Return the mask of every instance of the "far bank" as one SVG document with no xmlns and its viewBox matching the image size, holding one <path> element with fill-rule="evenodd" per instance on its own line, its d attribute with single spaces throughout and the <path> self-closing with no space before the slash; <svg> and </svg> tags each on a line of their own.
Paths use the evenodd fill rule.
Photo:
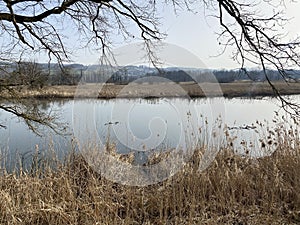
<svg viewBox="0 0 300 225">
<path fill-rule="evenodd" d="M 218 97 L 222 96 L 227 97 L 248 97 L 271 96 L 275 96 L 274 90 L 272 88 L 267 82 L 247 82 L 217 83 L 199 83 L 199 84 L 191 82 L 169 83 L 142 83 L 116 84 L 89 83 L 77 85 L 62 85 L 48 86 L 38 89 L 30 89 L 24 86 L 10 87 L 11 92 L 6 89 L 0 92 L 0 97 L 7 99 L 14 98 L 75 98 L 128 98 L 141 98 L 164 97 Z M 273 82 L 274 86 L 281 95 L 287 95 L 300 94 L 300 83 Z"/>
</svg>

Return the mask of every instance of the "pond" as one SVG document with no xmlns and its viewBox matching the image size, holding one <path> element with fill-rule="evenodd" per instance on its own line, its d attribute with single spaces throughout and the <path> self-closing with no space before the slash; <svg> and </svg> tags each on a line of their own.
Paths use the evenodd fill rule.
<svg viewBox="0 0 300 225">
<path fill-rule="evenodd" d="M 0 145 L 2 157 L 6 157 L 9 164 L 15 163 L 16 155 L 25 160 L 31 157 L 37 150 L 41 152 L 51 148 L 60 157 L 72 149 L 72 139 L 79 142 L 90 141 L 87 137 L 94 137 L 103 147 L 107 142 L 114 143 L 118 152 L 123 153 L 134 151 L 138 153 L 136 157 L 136 161 L 144 161 L 148 151 L 153 150 L 160 151 L 177 148 L 185 149 L 202 145 L 219 148 L 223 146 L 232 146 L 238 154 L 248 154 L 255 157 L 269 154 L 276 148 L 276 139 L 271 134 L 278 125 L 290 126 L 286 122 L 290 116 L 282 110 L 278 101 L 273 98 L 265 97 L 256 99 L 238 98 L 200 98 L 194 99 L 172 98 L 140 99 L 112 99 L 108 100 L 94 99 L 61 100 L 51 101 L 40 100 L 35 102 L 41 110 L 55 113 L 59 116 L 57 121 L 67 127 L 63 135 L 59 135 L 46 128 L 41 128 L 40 132 L 42 136 L 35 135 L 20 119 L 3 111 L 0 112 L 0 123 L 6 125 L 7 129 L 0 129 Z M 300 96 L 289 96 L 299 103 Z M 272 144 L 266 145 L 270 139 Z"/>
</svg>

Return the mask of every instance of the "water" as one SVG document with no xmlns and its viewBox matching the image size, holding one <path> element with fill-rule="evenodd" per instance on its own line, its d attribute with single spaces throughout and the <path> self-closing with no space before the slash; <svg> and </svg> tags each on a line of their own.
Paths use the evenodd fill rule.
<svg viewBox="0 0 300 225">
<path fill-rule="evenodd" d="M 179 149 L 184 150 L 203 144 L 211 146 L 233 145 L 238 154 L 249 154 L 255 156 L 260 156 L 270 153 L 276 146 L 263 147 L 262 142 L 268 142 L 269 131 L 275 128 L 280 121 L 274 121 L 275 112 L 279 112 L 278 118 L 289 116 L 279 107 L 277 99 L 267 98 L 253 99 L 238 98 L 228 99 L 221 98 L 197 99 L 147 99 L 76 100 L 44 101 L 34 102 L 41 111 L 56 113 L 59 118 L 55 121 L 68 128 L 64 130 L 64 135 L 58 135 L 49 129 L 43 127 L 39 130 L 42 136 L 37 136 L 17 117 L 5 112 L 0 111 L 0 123 L 6 125 L 7 129 L 0 129 L 0 144 L 1 152 L 13 162 L 17 153 L 22 159 L 30 158 L 35 151 L 41 152 L 50 148 L 55 150 L 59 156 L 72 149 L 71 139 L 81 142 L 90 141 L 89 138 L 94 137 L 96 141 L 103 145 L 108 141 L 115 144 L 119 153 L 127 153 L 131 151 L 139 152 L 139 157 L 143 158 L 149 150 Z M 300 96 L 291 96 L 295 101 L 300 102 Z"/>
</svg>

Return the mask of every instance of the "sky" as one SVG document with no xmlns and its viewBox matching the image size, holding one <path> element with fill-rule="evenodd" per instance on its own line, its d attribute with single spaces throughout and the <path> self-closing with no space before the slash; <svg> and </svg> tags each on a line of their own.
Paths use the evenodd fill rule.
<svg viewBox="0 0 300 225">
<path fill-rule="evenodd" d="M 160 30 L 168 35 L 163 41 L 167 43 L 178 46 L 193 54 L 199 58 L 207 68 L 220 69 L 232 69 L 239 68 L 240 65 L 231 58 L 233 49 L 229 49 L 221 55 L 220 54 L 223 50 L 218 41 L 216 31 L 219 31 L 220 27 L 217 19 L 209 15 L 213 12 L 205 12 L 200 8 L 198 13 L 194 13 L 184 10 L 180 10 L 175 14 L 172 7 L 164 6 L 159 13 L 161 17 L 160 24 Z M 295 37 L 296 35 L 300 35 L 300 2 L 286 1 L 284 10 L 286 11 L 286 16 L 292 20 L 285 26 L 285 32 L 288 32 L 289 37 Z M 97 63 L 97 55 L 94 55 L 89 51 L 85 49 L 74 58 L 74 61 L 85 64 L 93 64 Z M 125 44 L 123 42 L 119 43 L 114 43 L 117 48 L 134 42 L 134 40 Z M 267 15 L 267 6 L 264 10 Z"/>
</svg>

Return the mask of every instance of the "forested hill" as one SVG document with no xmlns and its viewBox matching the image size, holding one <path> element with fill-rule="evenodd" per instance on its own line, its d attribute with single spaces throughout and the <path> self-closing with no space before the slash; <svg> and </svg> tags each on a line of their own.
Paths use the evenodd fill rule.
<svg viewBox="0 0 300 225">
<path fill-rule="evenodd" d="M 266 80 L 265 71 L 270 81 L 277 81 L 284 80 L 282 75 L 277 70 L 270 70 L 264 71 L 256 69 L 240 70 L 242 69 L 230 70 L 217 70 L 209 69 L 189 68 L 169 67 L 158 70 L 156 68 L 140 65 L 142 66 L 135 66 L 115 67 L 99 65 L 93 65 L 71 64 L 66 65 L 62 68 L 57 64 L 41 64 L 29 62 L 22 62 L 17 64 L 5 63 L 0 63 L 0 77 L 2 83 L 37 85 L 41 86 L 46 85 L 75 84 L 80 81 L 88 83 L 104 82 L 119 83 L 126 83 L 134 81 L 139 82 L 147 81 L 150 82 L 164 81 L 185 82 L 191 81 L 200 82 L 215 82 L 226 83 L 238 81 L 250 81 L 261 82 Z M 286 80 L 294 82 L 300 82 L 300 70 L 289 70 L 286 75 Z"/>
</svg>

